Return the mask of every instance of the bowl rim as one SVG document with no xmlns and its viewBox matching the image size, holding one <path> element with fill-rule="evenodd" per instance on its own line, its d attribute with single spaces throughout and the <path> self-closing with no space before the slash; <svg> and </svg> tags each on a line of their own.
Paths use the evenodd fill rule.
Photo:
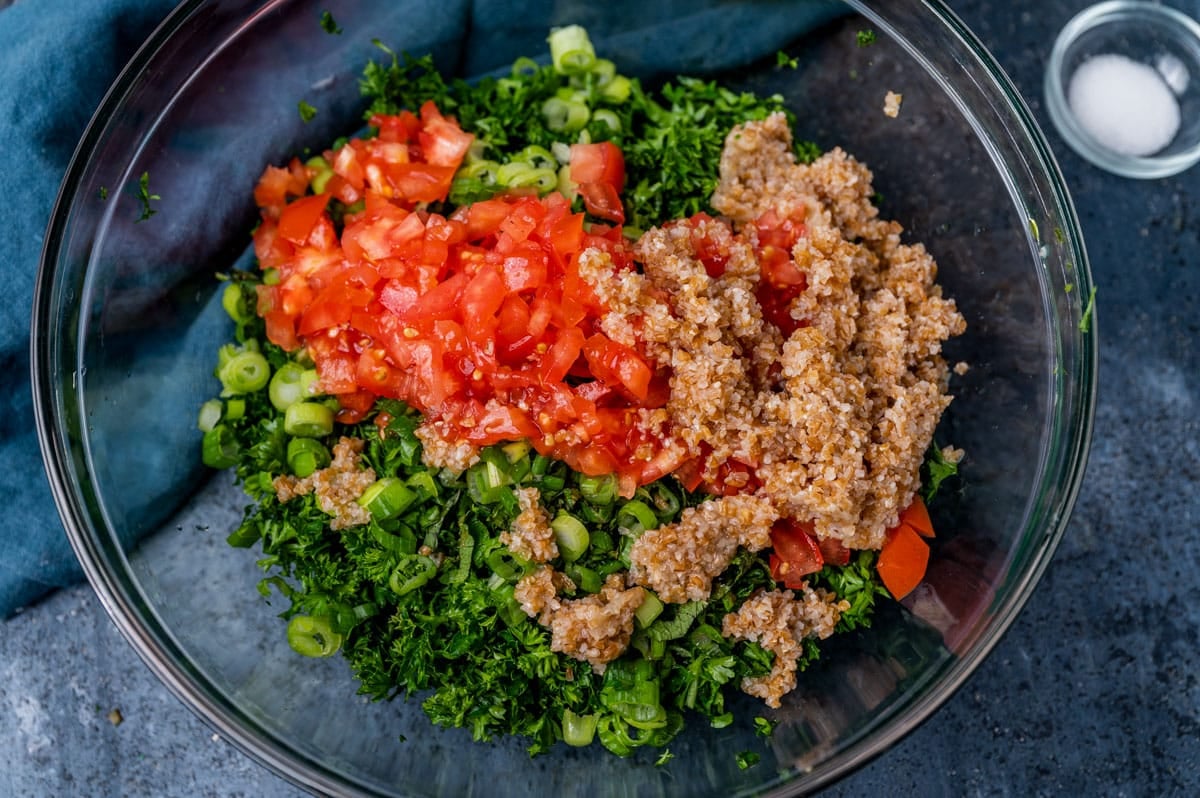
<svg viewBox="0 0 1200 798">
<path fill-rule="evenodd" d="M 312 761 L 254 723 L 249 713 L 212 698 L 212 691 L 198 688 L 206 676 L 185 664 L 177 642 L 141 595 L 129 589 L 106 564 L 110 554 L 90 529 L 89 512 L 98 499 L 73 485 L 72 468 L 80 444 L 72 439 L 63 418 L 80 407 L 69 405 L 55 416 L 65 400 L 52 369 L 64 331 L 54 326 L 55 272 L 76 187 L 109 122 L 164 44 L 209 0 L 184 0 L 165 17 L 119 74 L 97 108 L 71 158 L 50 216 L 35 286 L 30 339 L 31 369 L 37 434 L 50 487 L 70 543 L 101 605 L 147 667 L 179 700 L 212 729 L 252 759 L 301 788 L 320 793 L 374 795 L 370 788 L 333 768 Z M 1054 395 L 1064 380 L 1072 380 L 1077 390 L 1076 401 L 1063 408 L 1052 399 L 1050 413 L 1066 418 L 1066 446 L 1048 456 L 1053 462 L 1039 464 L 1062 475 L 1061 492 L 1037 523 L 1041 537 L 1031 542 L 1036 548 L 1003 602 L 995 607 L 995 620 L 975 644 L 941 675 L 936 685 L 886 719 L 870 736 L 822 764 L 823 771 L 806 779 L 804 789 L 824 788 L 882 754 L 928 718 L 953 695 L 1001 639 L 1024 606 L 1049 563 L 1063 535 L 1083 479 L 1094 422 L 1097 369 L 1097 319 L 1086 329 L 1079 327 L 1069 374 L 1059 374 Z M 1026 168 L 1048 178 L 1051 195 L 1041 198 L 1061 217 L 1067 266 L 1078 290 L 1068 306 L 1072 321 L 1083 312 L 1082 299 L 1094 292 L 1081 229 L 1063 177 L 1049 145 L 1021 95 L 990 52 L 942 0 L 915 0 L 954 36 L 984 74 L 988 89 L 1001 93 L 1015 118 L 1016 130 L 1003 130 L 1028 146 Z M 966 112 L 964 103 L 939 77 L 930 62 L 906 42 L 883 16 L 863 0 L 844 0 L 846 5 L 898 41 Z M 761 785 L 769 796 L 793 795 L 799 786 L 794 782 Z M 289 0 L 260 0 L 257 13 L 263 13 Z M 1060 354 L 1063 328 L 1059 323 L 1053 332 L 1056 356 Z M 1032 241 L 1038 238 L 1036 224 L 1031 216 Z M 129 570 L 122 551 L 114 553 Z M 1020 207 L 1010 184 L 1010 199 Z"/>
<path fill-rule="evenodd" d="M 1170 38 L 1191 43 L 1200 53 L 1200 22 L 1173 7 L 1143 0 L 1105 0 L 1082 10 L 1069 20 L 1057 35 L 1045 68 L 1043 88 L 1048 114 L 1063 139 L 1078 154 L 1096 166 L 1120 176 L 1137 179 L 1156 179 L 1169 177 L 1189 169 L 1200 161 L 1200 140 L 1185 150 L 1169 155 L 1134 156 L 1117 153 L 1104 146 L 1079 123 L 1069 106 L 1063 72 L 1070 51 L 1083 35 L 1102 26 L 1133 19 L 1150 24 Z"/>
</svg>

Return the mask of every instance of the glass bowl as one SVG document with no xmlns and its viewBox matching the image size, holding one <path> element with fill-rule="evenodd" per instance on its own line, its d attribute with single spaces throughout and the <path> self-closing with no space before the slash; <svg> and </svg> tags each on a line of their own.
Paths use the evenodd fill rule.
<svg viewBox="0 0 1200 798">
<path fill-rule="evenodd" d="M 171 14 L 116 81 L 78 147 L 50 222 L 33 311 L 33 373 L 40 438 L 50 481 L 70 539 L 104 607 L 139 655 L 173 692 L 223 736 L 279 774 L 312 791 L 352 795 L 785 795 L 814 790 L 867 761 L 926 719 L 979 666 L 1029 597 L 1062 535 L 1082 477 L 1092 428 L 1096 356 L 1089 270 L 1077 220 L 1048 147 L 1016 90 L 974 36 L 940 2 L 848 3 L 841 14 L 807 32 L 760 24 L 762 60 L 742 64 L 727 38 L 762 11 L 761 4 L 644 4 L 637 14 L 598 13 L 586 2 L 557 2 L 550 17 L 477 19 L 475 25 L 504 26 L 508 51 L 474 51 L 460 37 L 463 22 L 390 0 L 339 3 L 340 36 L 320 29 L 321 4 L 299 0 L 250 3 L 188 0 Z M 653 755 L 619 759 L 598 748 L 558 749 L 531 761 L 520 740 L 474 745 L 466 731 L 432 728 L 416 701 L 372 703 L 361 698 L 340 659 L 304 660 L 289 650 L 278 614 L 254 590 L 261 573 L 251 555 L 224 543 L 247 502 L 229 477 L 200 467 L 196 408 L 214 392 L 211 357 L 228 333 L 214 276 L 245 257 L 255 215 L 250 193 L 263 166 L 354 131 L 362 121 L 356 79 L 379 40 L 474 75 L 507 65 L 519 54 L 542 51 L 549 26 L 581 21 L 599 42 L 628 29 L 672 23 L 691 33 L 677 58 L 693 74 L 720 74 L 740 87 L 783 94 L 799 115 L 799 134 L 827 148 L 839 144 L 872 167 L 885 215 L 903 221 L 908 239 L 925 241 L 940 263 L 940 282 L 967 318 L 969 330 L 948 346 L 949 362 L 969 361 L 937 437 L 966 450 L 959 485 L 933 506 L 939 533 L 927 579 L 901 604 L 889 603 L 870 629 L 836 639 L 776 714 L 776 733 L 764 743 L 750 724 L 762 704 L 738 702 L 738 722 L 726 729 L 692 728 L 671 744 L 672 763 L 656 768 Z M 631 35 L 615 58 L 623 70 L 654 79 L 657 53 Z M 887 91 L 903 93 L 902 111 L 894 120 L 881 112 Z M 145 220 L 138 178 L 147 174 L 155 215 Z M 733 754 L 762 749 L 761 763 L 742 771 Z M 301 98 L 320 110 L 307 124 L 296 111 Z M 777 65 L 777 49 L 796 58 L 794 69 Z M 855 33 L 870 29 L 878 40 L 861 47 Z"/>
<path fill-rule="evenodd" d="M 1045 74 L 1044 89 L 1049 115 L 1066 142 L 1081 156 L 1105 170 L 1126 177 L 1146 179 L 1161 178 L 1180 173 L 1200 161 L 1200 22 L 1175 9 L 1158 3 L 1114 0 L 1093 5 L 1072 18 L 1061 30 L 1052 49 Z"/>
</svg>

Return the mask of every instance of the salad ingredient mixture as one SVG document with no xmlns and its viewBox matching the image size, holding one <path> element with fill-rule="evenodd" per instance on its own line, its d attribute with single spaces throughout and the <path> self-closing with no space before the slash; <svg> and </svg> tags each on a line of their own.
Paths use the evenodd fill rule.
<svg viewBox="0 0 1200 798">
<path fill-rule="evenodd" d="M 229 274 L 223 302 L 238 329 L 217 358 L 223 393 L 201 409 L 204 462 L 235 471 L 254 503 L 229 543 L 262 546 L 263 593 L 287 598 L 288 641 L 302 655 L 345 655 L 366 693 L 379 699 L 419 693 L 433 722 L 470 729 L 476 739 L 523 734 L 533 752 L 596 741 L 619 756 L 668 743 L 694 712 L 717 728 L 734 722 L 725 700 L 735 687 L 777 708 L 827 636 L 868 624 L 877 596 L 904 596 L 923 576 L 933 530 L 924 502 L 961 454 L 930 447 L 938 418 L 949 402 L 941 342 L 963 331 L 963 319 L 935 283 L 936 265 L 923 246 L 900 243 L 901 226 L 877 217 L 868 170 L 838 148 L 819 156 L 791 139 L 794 121 L 778 97 L 761 98 L 683 77 L 652 96 L 596 54 L 582 28 L 553 30 L 549 66 L 521 59 L 507 78 L 447 83 L 425 58 L 370 65 L 364 75 L 369 130 L 303 162 L 267 167 L 254 193 L 262 216 L 253 240 L 260 271 Z"/>
</svg>

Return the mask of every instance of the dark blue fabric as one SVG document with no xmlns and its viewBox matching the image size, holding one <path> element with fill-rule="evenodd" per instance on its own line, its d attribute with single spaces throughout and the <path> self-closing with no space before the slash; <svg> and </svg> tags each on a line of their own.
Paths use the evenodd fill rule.
<svg viewBox="0 0 1200 798">
<path fill-rule="evenodd" d="M 82 574 L 63 530 L 44 473 L 36 437 L 29 379 L 29 336 L 30 308 L 44 230 L 67 163 L 88 121 L 119 70 L 175 4 L 169 0 L 20 0 L 0 10 L 0 196 L 5 198 L 7 230 L 0 240 L 0 279 L 6 290 L 0 307 L 0 459 L 0 617 L 6 617 L 51 590 L 78 581 Z M 461 5 L 458 15 L 467 37 L 458 64 L 464 74 L 480 74 L 506 66 L 519 55 L 542 51 L 547 23 L 579 22 L 587 27 L 605 55 L 619 63 L 635 59 L 643 77 L 711 72 L 770 55 L 838 12 L 835 4 L 752 0 L 732 7 L 717 0 L 668 0 L 662 3 L 584 2 L 577 0 L 476 0 Z"/>
</svg>

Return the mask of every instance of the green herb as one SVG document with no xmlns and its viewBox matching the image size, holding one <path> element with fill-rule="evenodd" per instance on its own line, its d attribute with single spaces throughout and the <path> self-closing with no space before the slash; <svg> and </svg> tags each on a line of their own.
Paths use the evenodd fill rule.
<svg viewBox="0 0 1200 798">
<path fill-rule="evenodd" d="M 674 754 L 667 749 L 664 749 L 655 761 L 655 766 L 660 767 L 664 766 L 670 762 L 674 758 Z"/>
<path fill-rule="evenodd" d="M 322 28 L 325 32 L 330 34 L 339 35 L 343 33 L 343 29 L 338 26 L 331 13 L 327 9 L 321 13 L 320 23 Z"/>
<path fill-rule="evenodd" d="M 745 770 L 757 765 L 761 759 L 761 754 L 751 751 L 741 751 L 736 756 L 737 765 L 740 769 Z"/>
<path fill-rule="evenodd" d="M 756 734 L 761 737 L 771 737 L 777 722 L 764 717 L 759 716 L 754 718 L 754 725 Z"/>
<path fill-rule="evenodd" d="M 1070 294 L 1074 289 L 1074 283 L 1066 283 L 1064 287 L 1065 293 Z"/>
<path fill-rule="evenodd" d="M 151 207 L 151 201 L 158 201 L 162 198 L 157 194 L 151 194 L 149 191 L 149 177 L 148 172 L 143 172 L 138 181 L 138 198 L 142 206 L 141 214 L 136 221 L 139 222 L 147 220 L 155 214 L 157 210 Z"/>
<path fill-rule="evenodd" d="M 317 109 L 307 102 L 302 100 L 298 104 L 298 108 L 300 116 L 303 122 L 307 123 L 313 119 L 317 113 Z"/>
<path fill-rule="evenodd" d="M 101 186 L 98 191 L 99 199 L 104 200 L 108 199 L 108 190 L 106 186 Z"/>
<path fill-rule="evenodd" d="M 859 47 L 867 47 L 875 43 L 877 38 L 875 31 L 870 29 L 856 31 L 856 40 Z"/>
<path fill-rule="evenodd" d="M 927 504 L 933 500 L 943 482 L 947 479 L 957 475 L 958 471 L 957 463 L 947 460 L 938 446 L 931 442 L 922 467 L 922 496 Z"/>
<path fill-rule="evenodd" d="M 829 590 L 851 603 L 850 608 L 841 615 L 836 629 L 841 632 L 870 626 L 875 607 L 875 597 L 889 595 L 880 583 L 875 571 L 875 563 L 879 555 L 873 551 L 860 551 L 855 554 L 846 566 L 827 565 L 812 578 L 812 584 Z"/>
<path fill-rule="evenodd" d="M 1078 324 L 1078 328 L 1080 332 L 1087 333 L 1090 331 L 1092 318 L 1094 310 L 1094 304 L 1097 287 L 1093 286 L 1090 292 L 1088 301 Z"/>
<path fill-rule="evenodd" d="M 777 67 L 794 69 L 798 68 L 799 62 L 798 58 L 789 56 L 784 51 L 778 51 L 776 54 L 776 63 Z"/>
</svg>

